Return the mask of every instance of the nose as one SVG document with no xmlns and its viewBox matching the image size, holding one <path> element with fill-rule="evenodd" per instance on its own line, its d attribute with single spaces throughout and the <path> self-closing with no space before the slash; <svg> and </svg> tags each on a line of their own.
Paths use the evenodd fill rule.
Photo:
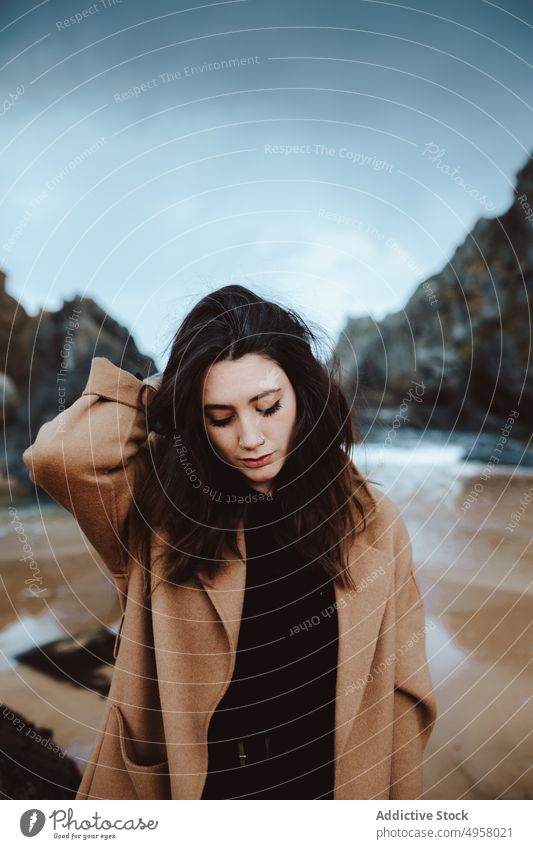
<svg viewBox="0 0 533 849">
<path fill-rule="evenodd" d="M 242 449 L 246 449 L 251 451 L 264 444 L 265 441 L 263 437 L 259 436 L 250 436 L 246 437 L 242 436 L 239 441 L 239 444 Z"/>
<path fill-rule="evenodd" d="M 251 422 L 250 423 L 246 423 L 242 426 L 239 437 L 239 446 L 243 449 L 254 450 L 258 447 L 264 444 L 265 440 L 255 423 Z"/>
</svg>

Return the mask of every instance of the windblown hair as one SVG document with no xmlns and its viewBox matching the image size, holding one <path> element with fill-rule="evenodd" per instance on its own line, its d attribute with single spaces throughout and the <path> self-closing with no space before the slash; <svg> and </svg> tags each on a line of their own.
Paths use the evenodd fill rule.
<svg viewBox="0 0 533 849">
<path fill-rule="evenodd" d="M 355 587 L 345 559 L 354 535 L 357 513 L 366 527 L 365 509 L 354 493 L 354 481 L 365 484 L 350 459 L 351 447 L 362 439 L 359 431 L 354 432 L 351 412 L 336 376 L 339 366 L 336 356 L 331 367 L 324 366 L 312 350 L 317 348 L 317 337 L 297 313 L 268 301 L 241 285 L 227 285 L 205 296 L 190 310 L 175 334 L 162 382 L 146 409 L 149 438 L 140 451 L 145 452 L 146 470 L 135 483 L 133 513 L 138 534 L 136 554 L 141 564 L 149 563 L 151 532 L 163 529 L 170 544 L 161 573 L 165 580 L 178 583 L 193 577 L 199 561 L 210 577 L 219 566 L 226 550 L 241 558 L 237 543 L 237 528 L 250 500 L 250 483 L 240 471 L 219 459 L 207 437 L 201 400 L 207 371 L 216 361 L 241 359 L 247 353 L 266 355 L 287 374 L 296 395 L 296 422 L 292 446 L 276 479 L 276 498 L 281 499 L 281 521 L 272 525 L 272 551 L 290 544 L 311 568 L 317 568 L 347 587 Z M 145 568 L 145 591 L 150 595 L 150 567 Z"/>
</svg>

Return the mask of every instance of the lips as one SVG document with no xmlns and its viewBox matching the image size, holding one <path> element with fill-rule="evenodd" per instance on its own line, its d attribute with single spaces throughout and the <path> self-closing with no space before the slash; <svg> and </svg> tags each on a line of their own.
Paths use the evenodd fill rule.
<svg viewBox="0 0 533 849">
<path fill-rule="evenodd" d="M 256 458 L 244 459 L 244 463 L 249 467 L 256 467 L 261 466 L 269 462 L 272 455 L 272 453 Z"/>
</svg>

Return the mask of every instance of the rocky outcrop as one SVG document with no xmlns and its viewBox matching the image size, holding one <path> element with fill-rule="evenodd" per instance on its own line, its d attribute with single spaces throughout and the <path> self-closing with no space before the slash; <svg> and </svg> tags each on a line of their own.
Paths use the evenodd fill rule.
<svg viewBox="0 0 533 849">
<path fill-rule="evenodd" d="M 81 774 L 76 764 L 54 741 L 51 729 L 39 727 L 32 723 L 26 718 L 4 704 L 0 704 L 0 794 L 3 799 L 74 799 L 81 780 Z"/>
<path fill-rule="evenodd" d="M 336 353 L 340 359 L 342 381 L 366 430 L 375 417 L 379 423 L 390 423 L 407 397 L 409 403 L 409 427 L 497 433 L 513 410 L 520 414 L 514 418 L 513 437 L 529 439 L 533 422 L 533 371 L 531 361 L 531 324 L 533 275 L 533 160 L 518 173 L 515 200 L 507 212 L 498 218 L 481 218 L 442 270 L 419 285 L 402 309 L 377 322 L 368 316 L 350 318 L 337 344 Z"/>
<path fill-rule="evenodd" d="M 25 448 L 33 442 L 40 426 L 57 415 L 63 407 L 68 407 L 79 397 L 87 381 L 93 356 L 103 356 L 127 371 L 140 372 L 144 375 L 158 371 L 153 360 L 139 352 L 127 328 L 109 316 L 93 299 L 76 296 L 71 300 L 66 300 L 58 311 L 42 310 L 36 317 L 30 317 L 5 289 L 6 277 L 0 271 L 0 386 L 3 379 L 7 392 L 7 403 L 4 425 L 6 452 L 0 464 L 0 480 L 6 476 L 15 481 L 26 483 L 29 493 L 34 490 L 21 457 Z"/>
<path fill-rule="evenodd" d="M 6 274 L 0 270 L 0 372 L 5 373 L 17 387 L 23 387 L 29 375 L 31 358 L 31 342 L 33 334 L 34 321 L 14 298 L 6 292 Z"/>
<path fill-rule="evenodd" d="M 72 685 L 82 687 L 85 691 L 92 690 L 103 696 L 107 696 L 110 686 L 112 673 L 115 661 L 113 653 L 115 644 L 116 635 L 107 629 L 102 628 L 95 631 L 77 632 L 75 640 L 69 636 L 33 647 L 15 655 L 14 660 L 43 674 Z"/>
<path fill-rule="evenodd" d="M 2 407 L 0 410 L 0 424 L 8 423 L 16 418 L 17 412 L 20 406 L 21 399 L 15 383 L 9 376 L 4 373 L 0 373 L 0 395 L 3 401 Z"/>
</svg>

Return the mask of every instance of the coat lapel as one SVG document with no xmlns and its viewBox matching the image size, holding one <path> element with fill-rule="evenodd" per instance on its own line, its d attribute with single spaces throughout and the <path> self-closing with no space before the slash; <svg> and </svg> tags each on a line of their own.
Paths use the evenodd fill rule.
<svg viewBox="0 0 533 849">
<path fill-rule="evenodd" d="M 335 583 L 339 633 L 337 671 L 335 723 L 335 758 L 339 759 L 345 748 L 352 724 L 359 710 L 366 683 L 366 677 L 370 671 L 376 648 L 380 628 L 389 594 L 389 584 L 392 573 L 389 557 L 383 552 L 369 545 L 359 536 L 352 547 L 350 555 L 350 569 L 356 583 L 357 590 L 346 590 Z"/>
<path fill-rule="evenodd" d="M 339 758 L 344 751 L 352 724 L 360 706 L 365 687 L 365 679 L 370 670 L 389 593 L 389 583 L 393 572 L 389 555 L 366 542 L 360 524 L 359 531 L 350 550 L 349 565 L 357 590 L 345 589 L 334 582 L 339 628 L 335 721 L 335 758 Z M 237 544 L 242 557 L 238 561 L 229 553 L 211 579 L 200 566 L 196 573 L 223 623 L 231 652 L 236 651 L 243 607 L 246 582 L 246 555 L 243 524 L 237 530 Z M 356 494 L 363 503 L 368 527 L 379 511 L 378 503 L 372 493 L 365 486 Z"/>
</svg>

